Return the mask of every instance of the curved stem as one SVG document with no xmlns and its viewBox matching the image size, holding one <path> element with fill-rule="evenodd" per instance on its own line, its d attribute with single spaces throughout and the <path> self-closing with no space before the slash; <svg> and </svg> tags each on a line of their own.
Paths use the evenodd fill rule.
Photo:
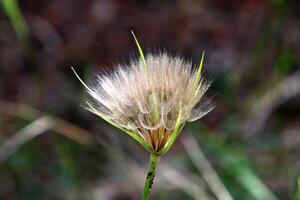
<svg viewBox="0 0 300 200">
<path fill-rule="evenodd" d="M 144 190 L 142 196 L 142 200 L 148 200 L 148 196 L 149 196 L 152 185 L 154 180 L 156 169 L 156 167 L 160 159 L 160 156 L 153 154 L 151 154 L 149 163 L 147 175 L 144 186 Z"/>
</svg>

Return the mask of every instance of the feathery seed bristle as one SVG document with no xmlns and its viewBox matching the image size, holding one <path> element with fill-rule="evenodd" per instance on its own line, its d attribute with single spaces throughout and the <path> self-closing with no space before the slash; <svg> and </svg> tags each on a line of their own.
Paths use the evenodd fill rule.
<svg viewBox="0 0 300 200">
<path fill-rule="evenodd" d="M 166 54 L 149 55 L 144 58 L 131 63 L 127 68 L 123 67 L 119 67 L 113 74 L 104 76 L 97 76 L 97 83 L 88 90 L 89 94 L 93 97 L 92 104 L 101 115 L 127 130 L 129 130 L 136 134 L 150 145 L 154 151 L 158 151 L 162 149 L 171 135 L 175 127 L 179 114 L 180 106 L 182 106 L 181 120 L 181 124 L 187 121 L 194 121 L 202 117 L 214 108 L 209 101 L 200 102 L 211 83 L 205 82 L 199 72 L 192 69 L 192 64 L 184 61 L 181 57 L 171 57 Z M 143 67 L 146 62 L 147 68 Z M 95 111 L 89 108 L 91 112 Z"/>
</svg>

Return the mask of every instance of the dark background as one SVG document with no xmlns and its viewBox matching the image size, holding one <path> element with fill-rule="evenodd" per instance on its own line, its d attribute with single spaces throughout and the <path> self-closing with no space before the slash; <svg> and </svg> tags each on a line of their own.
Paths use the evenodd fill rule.
<svg viewBox="0 0 300 200">
<path fill-rule="evenodd" d="M 209 93 L 217 107 L 202 119 L 189 125 L 167 155 L 162 158 L 152 193 L 152 199 L 217 199 L 218 195 L 225 199 L 256 200 L 297 199 L 297 181 L 300 170 L 300 59 L 300 2 L 295 0 L 227 0 L 221 1 L 197 0 L 141 1 L 125 0 L 119 1 L 97 0 L 0 0 L 0 174 L 0 200 L 31 199 L 139 199 L 146 170 L 148 155 L 139 145 L 80 106 L 87 94 L 70 69 L 72 65 L 86 82 L 92 81 L 96 73 L 112 71 L 118 62 L 125 64 L 138 53 L 130 31 L 134 31 L 146 54 L 166 51 L 173 55 L 180 55 L 198 64 L 203 50 L 206 52 L 204 68 L 205 76 L 213 80 Z M 223 183 L 224 187 L 214 190 L 206 180 L 218 174 L 217 185 Z M 206 156 L 201 158 L 199 166 L 188 153 L 201 151 Z M 207 170 L 207 161 L 211 164 L 212 173 Z M 188 145 L 193 141 L 197 141 L 199 146 Z M 231 196 L 221 195 L 226 189 Z"/>
</svg>

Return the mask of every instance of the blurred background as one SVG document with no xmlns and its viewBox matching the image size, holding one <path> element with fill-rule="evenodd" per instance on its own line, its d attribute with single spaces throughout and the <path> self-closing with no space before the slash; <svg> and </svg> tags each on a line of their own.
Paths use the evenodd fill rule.
<svg viewBox="0 0 300 200">
<path fill-rule="evenodd" d="M 57 199 L 84 200 L 88 199 L 119 200 L 140 199 L 149 155 L 138 144 L 94 115 L 88 112 L 81 106 L 87 94 L 70 69 L 72 65 L 86 82 L 92 81 L 96 74 L 113 70 L 118 62 L 125 64 L 138 54 L 130 31 L 134 30 L 145 53 L 165 51 L 175 55 L 180 55 L 196 64 L 200 61 L 202 50 L 206 51 L 204 75 L 213 81 L 209 94 L 216 104 L 216 108 L 202 119 L 187 126 L 169 153 L 161 159 L 151 197 L 152 199 L 197 200 L 288 200 L 297 199 L 298 177 L 300 169 L 300 3 L 296 0 L 226 0 L 222 1 L 196 0 L 139 1 L 129 0 L 118 1 L 102 0 L 0 0 L 0 199 L 13 200 Z"/>
</svg>

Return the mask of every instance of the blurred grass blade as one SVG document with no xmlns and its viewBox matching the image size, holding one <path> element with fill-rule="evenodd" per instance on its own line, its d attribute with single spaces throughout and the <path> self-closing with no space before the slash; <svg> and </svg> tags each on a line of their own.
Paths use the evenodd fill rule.
<svg viewBox="0 0 300 200">
<path fill-rule="evenodd" d="M 0 100 L 0 113 L 20 118 L 24 119 L 28 121 L 35 121 L 40 118 L 47 117 L 47 120 L 52 121 L 50 122 L 54 125 L 50 128 L 55 132 L 66 137 L 83 145 L 87 145 L 91 144 L 94 140 L 94 138 L 92 134 L 84 129 L 81 128 L 75 125 L 60 118 L 54 116 L 47 113 L 42 112 L 30 106 L 23 104 L 16 103 Z M 99 140 L 96 141 L 99 142 L 102 144 L 104 144 Z"/>
<path fill-rule="evenodd" d="M 298 178 L 298 187 L 297 196 L 297 200 L 300 200 L 300 175 Z"/>
<path fill-rule="evenodd" d="M 196 144 L 196 140 L 191 134 L 187 134 L 190 136 L 185 137 L 182 141 L 184 147 L 190 158 L 198 170 L 199 170 L 203 177 L 206 182 L 214 193 L 218 200 L 233 200 L 233 199 L 220 179 L 215 171 L 212 167 L 197 143 Z"/>
<path fill-rule="evenodd" d="M 251 137 L 257 134 L 262 130 L 263 130 L 267 120 L 275 109 L 280 105 L 294 97 L 300 94 L 300 70 L 298 70 L 286 77 L 278 83 L 276 84 L 267 91 L 265 93 L 262 97 L 257 98 L 254 104 L 251 109 L 249 116 L 245 123 L 244 128 L 244 135 L 247 137 Z"/>
<path fill-rule="evenodd" d="M 12 154 L 17 151 L 20 147 L 21 146 L 32 139 L 52 128 L 53 126 L 52 120 L 47 116 L 44 116 L 34 121 L 17 132 L 13 137 L 9 139 L 1 146 L 0 147 L 0 163 L 4 161 Z"/>
<path fill-rule="evenodd" d="M 195 137 L 211 154 L 215 156 L 227 172 L 228 171 L 247 191 L 257 200 L 279 200 L 265 185 L 245 162 L 245 157 L 236 155 L 229 151 L 228 148 L 224 147 L 223 143 L 213 136 L 208 130 L 196 123 L 188 124 L 188 127 L 192 132 Z"/>
<path fill-rule="evenodd" d="M 0 0 L 1 4 L 2 4 L 3 8 L 12 24 L 13 27 L 16 32 L 17 35 L 21 41 L 25 42 L 28 35 L 28 28 L 26 23 L 21 12 L 20 8 L 19 8 L 17 0 Z"/>
<path fill-rule="evenodd" d="M 195 178 L 191 175 L 183 175 L 180 173 L 173 167 L 167 164 L 161 166 L 161 171 L 162 177 L 168 181 L 168 183 L 179 189 L 183 191 L 191 197 L 196 200 L 211 200 L 211 199 L 204 189 L 200 186 L 203 186 L 198 184 L 200 183 L 195 183 L 194 180 Z"/>
</svg>

